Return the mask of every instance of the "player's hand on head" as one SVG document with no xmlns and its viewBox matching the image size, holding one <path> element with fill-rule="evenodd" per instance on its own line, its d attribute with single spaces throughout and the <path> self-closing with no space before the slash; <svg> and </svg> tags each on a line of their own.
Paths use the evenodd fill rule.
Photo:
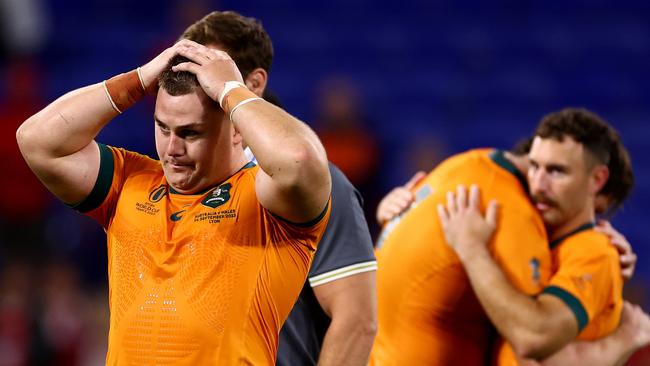
<svg viewBox="0 0 650 366">
<path fill-rule="evenodd" d="M 595 229 L 600 232 L 608 235 L 612 244 L 617 250 L 619 254 L 619 259 L 621 267 L 621 273 L 624 279 L 628 280 L 633 277 L 637 260 L 637 256 L 634 252 L 631 245 L 627 240 L 624 235 L 619 232 L 606 220 L 600 220 Z"/>
<path fill-rule="evenodd" d="M 418 171 L 404 186 L 396 187 L 387 195 L 382 199 L 377 208 L 376 217 L 378 223 L 382 225 L 404 212 L 415 200 L 415 196 L 412 190 L 416 185 L 426 177 L 426 173 L 422 171 Z"/>
<path fill-rule="evenodd" d="M 225 82 L 230 81 L 238 81 L 243 83 L 243 79 L 241 73 L 232 59 L 226 52 L 206 47 L 195 42 L 187 40 L 188 41 L 178 46 L 178 54 L 189 59 L 191 62 L 186 62 L 176 65 L 171 69 L 176 72 L 183 71 L 191 72 L 196 75 L 200 85 L 207 95 L 218 102 Z"/>
<path fill-rule="evenodd" d="M 146 64 L 141 67 L 140 74 L 147 93 L 154 94 L 156 93 L 158 85 L 158 79 L 160 74 L 167 69 L 170 59 L 178 54 L 178 50 L 186 46 L 189 41 L 184 39 L 179 41 L 159 54 Z"/>
<path fill-rule="evenodd" d="M 631 342 L 640 348 L 650 344 L 650 316 L 646 313 L 643 310 L 640 306 L 625 301 L 624 303 L 619 326 L 619 331 L 625 332 L 627 340 Z"/>
<path fill-rule="evenodd" d="M 497 202 L 493 199 L 488 205 L 485 216 L 481 214 L 480 205 L 480 192 L 478 186 L 472 185 L 468 196 L 467 190 L 465 186 L 460 185 L 455 192 L 451 191 L 447 193 L 447 205 L 439 204 L 437 208 L 440 221 L 445 234 L 446 241 L 459 255 L 461 259 L 466 255 L 474 252 L 482 247 L 484 248 L 496 229 L 497 217 Z"/>
</svg>

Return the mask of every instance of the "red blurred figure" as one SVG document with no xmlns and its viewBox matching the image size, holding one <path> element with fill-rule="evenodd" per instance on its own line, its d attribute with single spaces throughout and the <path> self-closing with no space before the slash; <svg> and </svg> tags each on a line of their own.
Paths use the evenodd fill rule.
<svg viewBox="0 0 650 366">
<path fill-rule="evenodd" d="M 0 280 L 0 366 L 22 366 L 28 364 L 29 351 L 31 339 L 31 332 L 30 325 L 31 323 L 29 311 L 31 298 L 30 293 L 30 273 L 27 266 L 18 262 L 14 262 L 5 269 Z"/>
<path fill-rule="evenodd" d="M 362 114 L 357 87 L 351 81 L 341 78 L 332 78 L 324 82 L 320 87 L 318 100 L 319 102 L 316 123 L 317 133 L 326 149 L 330 161 L 339 167 L 354 185 L 361 190 L 375 182 L 379 159 L 379 148 L 377 140 L 372 131 L 371 126 L 367 126 L 366 122 Z"/>
</svg>

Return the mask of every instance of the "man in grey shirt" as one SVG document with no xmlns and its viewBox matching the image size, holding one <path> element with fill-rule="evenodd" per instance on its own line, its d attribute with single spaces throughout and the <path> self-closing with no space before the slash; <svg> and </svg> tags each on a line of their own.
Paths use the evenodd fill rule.
<svg viewBox="0 0 650 366">
<path fill-rule="evenodd" d="M 306 282 L 296 303 L 281 330 L 276 364 L 281 366 L 312 365 L 326 366 L 331 365 L 367 365 L 377 327 L 376 272 L 377 267 L 372 241 L 362 207 L 364 199 L 338 167 L 329 162 L 329 169 L 332 181 L 331 213 L 328 225 L 316 251 Z M 279 107 L 284 108 L 278 97 L 268 90 L 264 90 L 263 98 Z M 255 159 L 249 148 L 245 150 L 250 159 Z"/>
<path fill-rule="evenodd" d="M 320 242 L 308 275 L 308 280 L 281 331 L 277 361 L 277 365 L 366 365 L 376 331 L 376 303 L 375 272 L 377 267 L 371 239 L 363 212 L 361 195 L 337 167 L 330 163 L 329 167 L 332 178 L 332 209 L 330 219 L 324 235 Z"/>
</svg>

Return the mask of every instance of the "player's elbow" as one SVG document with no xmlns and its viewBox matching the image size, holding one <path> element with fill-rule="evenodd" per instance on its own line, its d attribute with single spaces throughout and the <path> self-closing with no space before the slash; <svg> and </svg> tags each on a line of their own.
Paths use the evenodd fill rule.
<svg viewBox="0 0 650 366">
<path fill-rule="evenodd" d="M 343 329 L 347 329 L 341 332 L 341 336 L 347 337 L 351 341 L 367 344 L 369 348 L 372 344 L 377 333 L 378 327 L 376 312 L 372 307 L 367 307 L 356 307 L 356 309 L 349 309 L 344 313 L 339 312 L 338 315 L 336 312 L 332 314 L 332 322 L 330 327 Z"/>
<path fill-rule="evenodd" d="M 26 127 L 27 121 L 25 122 L 19 126 L 16 132 L 16 139 L 19 146 L 20 147 L 24 146 L 27 142 L 28 141 L 30 136 L 29 131 L 29 127 Z"/>
<path fill-rule="evenodd" d="M 520 357 L 524 359 L 529 359 L 540 360 L 544 358 L 549 355 L 545 350 L 544 346 L 540 343 L 533 341 L 516 341 L 512 343 L 514 352 Z"/>
<path fill-rule="evenodd" d="M 317 144 L 307 140 L 292 149 L 291 156 L 291 161 L 295 166 L 297 171 L 307 174 L 321 174 L 328 171 L 328 166 L 327 157 L 324 150 L 319 142 Z"/>
<path fill-rule="evenodd" d="M 361 318 L 361 321 L 357 324 L 358 331 L 357 333 L 366 340 L 370 340 L 370 343 L 372 343 L 377 333 L 378 328 L 376 314 L 369 314 L 366 316 Z"/>
<path fill-rule="evenodd" d="M 378 329 L 377 311 L 375 306 L 370 305 L 370 306 L 358 309 L 356 318 L 357 320 L 357 335 L 361 338 L 371 346 L 377 333 Z"/>
<path fill-rule="evenodd" d="M 307 142 L 302 143 L 297 146 L 292 147 L 288 154 L 289 168 L 285 170 L 283 180 L 288 187 L 313 189 L 316 187 L 331 185 L 331 181 L 326 154 L 319 147 Z"/>
<path fill-rule="evenodd" d="M 533 359 L 539 361 L 551 355 L 561 347 L 557 337 L 550 332 L 545 331 L 535 332 L 527 330 L 526 331 L 522 331 L 510 341 L 514 351 L 519 357 L 526 359 Z"/>
<path fill-rule="evenodd" d="M 35 127 L 37 125 L 36 121 L 32 120 L 36 117 L 32 117 L 20 125 L 16 132 L 16 140 L 19 148 L 22 153 L 26 157 L 31 153 L 37 149 L 40 145 L 38 140 L 39 134 Z"/>
</svg>

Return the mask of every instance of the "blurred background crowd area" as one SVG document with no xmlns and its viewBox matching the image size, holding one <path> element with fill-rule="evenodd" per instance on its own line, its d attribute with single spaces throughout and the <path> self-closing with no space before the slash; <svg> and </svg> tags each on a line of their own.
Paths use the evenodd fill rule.
<svg viewBox="0 0 650 366">
<path fill-rule="evenodd" d="M 636 277 L 625 286 L 626 297 L 649 311 L 650 253 L 645 225 L 650 221 L 650 147 L 650 89 L 650 3 L 643 1 L 534 1 L 504 0 L 485 2 L 475 0 L 407 1 L 333 0 L 322 2 L 230 0 L 164 1 L 0 0 L 0 348 L 0 365 L 101 365 L 104 361 L 108 323 L 105 236 L 99 225 L 54 200 L 33 176 L 19 155 L 14 136 L 19 123 L 67 91 L 100 81 L 143 64 L 173 43 L 185 27 L 212 10 L 234 10 L 261 20 L 274 41 L 275 55 L 269 86 L 290 112 L 311 125 L 321 137 L 330 157 L 362 192 L 372 233 L 378 233 L 373 214 L 379 199 L 396 185 L 403 184 L 417 170 L 431 170 L 442 158 L 468 148 L 490 146 L 506 148 L 532 131 L 542 115 L 566 106 L 581 106 L 596 111 L 618 129 L 632 157 L 637 179 L 636 189 L 625 207 L 612 219 L 615 226 L 626 235 L 639 255 Z M 97 140 L 156 156 L 153 140 L 153 98 L 148 98 L 111 123 Z M 650 364 L 648 349 L 629 364 Z"/>
</svg>

